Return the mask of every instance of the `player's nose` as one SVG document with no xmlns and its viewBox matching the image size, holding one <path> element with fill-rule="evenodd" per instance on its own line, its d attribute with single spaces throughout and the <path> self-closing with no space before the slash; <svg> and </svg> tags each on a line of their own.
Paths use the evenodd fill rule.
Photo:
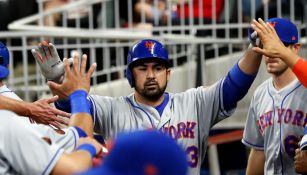
<svg viewBox="0 0 307 175">
<path fill-rule="evenodd" d="M 147 68 L 147 78 L 155 78 L 155 74 L 154 70 L 149 68 L 148 70 Z"/>
</svg>

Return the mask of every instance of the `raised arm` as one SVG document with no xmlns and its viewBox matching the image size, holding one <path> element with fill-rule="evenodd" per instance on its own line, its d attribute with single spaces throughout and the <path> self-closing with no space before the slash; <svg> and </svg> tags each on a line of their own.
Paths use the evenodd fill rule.
<svg viewBox="0 0 307 175">
<path fill-rule="evenodd" d="M 68 96 L 71 106 L 72 116 L 69 125 L 72 126 L 76 126 L 84 130 L 87 135 L 92 137 L 93 131 L 93 123 L 90 110 L 90 106 L 87 99 L 87 96 L 90 89 L 90 80 L 93 73 L 96 67 L 96 63 L 92 64 L 88 72 L 85 71 L 86 67 L 87 56 L 83 54 L 80 68 L 79 69 L 78 56 L 74 56 L 74 61 L 72 69 L 70 67 L 67 59 L 64 60 L 65 77 L 63 83 L 59 84 L 48 80 L 48 85 L 52 87 L 55 91 L 65 92 Z"/>
<path fill-rule="evenodd" d="M 242 99 L 245 96 L 253 82 L 256 76 L 261 63 L 261 55 L 255 52 L 249 47 L 242 58 L 241 58 L 239 62 L 232 67 L 225 78 L 223 85 L 223 102 L 224 107 L 226 110 L 230 110 L 236 107 L 238 101 Z"/>
<path fill-rule="evenodd" d="M 88 72 L 85 71 L 86 67 L 87 56 L 83 54 L 82 59 L 81 66 L 79 69 L 78 59 L 76 56 L 74 59 L 73 69 L 70 68 L 67 60 L 64 60 L 65 77 L 63 83 L 59 84 L 52 82 L 47 82 L 57 90 L 65 90 L 67 93 L 70 100 L 72 112 L 72 116 L 70 120 L 69 125 L 77 128 L 78 132 L 82 132 L 85 138 L 82 138 L 78 141 L 79 145 L 76 152 L 69 154 L 64 153 L 56 164 L 51 174 L 69 174 L 90 168 L 92 165 L 92 159 L 96 154 L 100 152 L 101 146 L 93 138 L 93 123 L 92 118 L 90 112 L 90 106 L 87 102 L 87 95 L 89 91 L 90 87 L 90 80 L 91 76 L 95 70 L 96 64 L 92 64 Z"/>
<path fill-rule="evenodd" d="M 252 49 L 256 52 L 265 55 L 269 57 L 276 57 L 282 59 L 292 70 L 304 86 L 307 87 L 307 61 L 305 60 L 297 54 L 298 52 L 299 44 L 294 45 L 296 52 L 294 52 L 289 48 L 284 45 L 278 36 L 275 29 L 270 24 L 266 23 L 260 18 L 258 20 L 253 20 L 252 25 L 253 28 L 257 33 L 260 39 L 263 46 L 263 48 L 255 47 Z"/>
</svg>

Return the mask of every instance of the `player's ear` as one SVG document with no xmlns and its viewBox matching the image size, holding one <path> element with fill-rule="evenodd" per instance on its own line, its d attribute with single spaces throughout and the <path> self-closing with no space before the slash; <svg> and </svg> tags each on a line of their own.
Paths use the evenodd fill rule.
<svg viewBox="0 0 307 175">
<path fill-rule="evenodd" d="M 166 69 L 166 75 L 167 73 L 166 77 L 167 75 L 167 82 L 169 80 L 171 72 L 171 69 L 169 68 Z"/>
<path fill-rule="evenodd" d="M 294 48 L 296 53 L 298 53 L 300 51 L 301 45 L 300 43 L 295 43 L 297 44 L 294 44 L 293 48 Z"/>
</svg>

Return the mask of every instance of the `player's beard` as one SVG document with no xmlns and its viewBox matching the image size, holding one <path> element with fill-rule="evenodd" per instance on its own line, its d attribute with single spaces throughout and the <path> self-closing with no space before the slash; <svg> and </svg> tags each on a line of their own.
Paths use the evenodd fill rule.
<svg viewBox="0 0 307 175">
<path fill-rule="evenodd" d="M 286 65 L 278 65 L 280 66 L 270 69 L 268 69 L 268 73 L 270 73 L 276 76 L 280 76 L 285 72 L 286 72 L 289 67 Z"/>
<path fill-rule="evenodd" d="M 162 86 L 160 86 L 158 82 L 150 80 L 145 82 L 143 88 L 137 87 L 136 85 L 135 89 L 140 95 L 150 101 L 155 101 L 159 99 L 164 93 L 167 86 L 167 80 L 166 83 Z M 151 84 L 155 84 L 156 88 L 151 88 L 146 85 Z"/>
<path fill-rule="evenodd" d="M 278 58 L 273 58 L 275 59 L 270 58 L 266 58 L 266 62 L 267 72 L 274 75 L 275 76 L 281 76 L 288 68 L 288 66 L 282 61 Z"/>
</svg>

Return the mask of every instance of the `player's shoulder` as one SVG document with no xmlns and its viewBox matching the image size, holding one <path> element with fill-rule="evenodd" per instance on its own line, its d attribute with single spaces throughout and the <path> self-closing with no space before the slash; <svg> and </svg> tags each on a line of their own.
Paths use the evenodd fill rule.
<svg viewBox="0 0 307 175">
<path fill-rule="evenodd" d="M 169 92 L 170 96 L 175 97 L 179 97 L 183 96 L 192 95 L 196 93 L 202 89 L 204 87 L 200 87 L 196 88 L 190 88 L 184 91 L 175 93 L 170 93 Z"/>
<path fill-rule="evenodd" d="M 115 97 L 109 96 L 93 95 L 91 95 L 89 96 L 90 100 L 96 101 L 100 102 L 98 101 L 103 101 L 108 102 L 106 101 L 113 102 L 119 101 L 117 102 L 125 101 L 126 96 Z"/>
</svg>

